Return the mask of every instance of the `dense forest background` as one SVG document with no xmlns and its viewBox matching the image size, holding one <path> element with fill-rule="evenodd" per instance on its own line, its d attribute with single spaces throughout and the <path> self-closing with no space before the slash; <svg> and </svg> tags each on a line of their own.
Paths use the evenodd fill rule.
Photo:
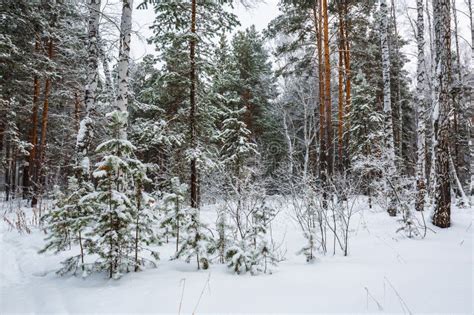
<svg viewBox="0 0 474 315">
<path fill-rule="evenodd" d="M 279 13 L 261 33 L 254 26 L 242 30 L 231 0 L 123 1 L 113 4 L 120 14 L 107 14 L 109 4 L 101 1 L 3 0 L 0 10 L 0 83 L 0 186 L 5 201 L 25 200 L 39 211 L 38 218 L 49 235 L 44 250 L 62 251 L 78 245 L 77 253 L 63 263 L 61 273 L 103 270 L 111 277 L 146 266 L 150 261 L 141 254 L 150 252 L 155 259 L 159 253 L 148 245 L 176 240 L 175 256 L 207 269 L 212 262 L 226 263 L 235 271 L 267 272 L 268 266 L 279 262 L 278 248 L 272 240 L 269 225 L 278 212 L 270 201 L 273 196 L 291 196 L 295 217 L 307 242 L 301 248 L 309 262 L 321 253 L 340 251 L 348 255 L 349 222 L 352 216 L 351 200 L 356 196 L 366 196 L 369 209 L 376 203 L 401 222 L 399 232 L 418 239 L 427 234 L 427 221 L 443 229 L 450 226 L 451 206 L 468 207 L 473 193 L 474 144 L 472 139 L 474 70 L 472 42 L 458 31 L 459 16 L 469 17 L 472 36 L 472 1 L 419 0 L 404 4 L 383 0 L 280 0 Z M 155 46 L 155 52 L 137 61 L 131 60 L 132 10 L 149 10 L 155 13 L 148 44 Z M 200 221 L 200 206 L 222 201 L 214 227 Z M 397 6 L 405 5 L 412 34 L 401 34 L 397 28 Z M 410 77 L 405 64 L 416 59 L 416 77 Z M 406 54 L 403 48 L 410 43 L 416 45 L 416 54 Z M 426 212 L 422 222 L 413 218 L 416 211 Z M 100 257 L 92 262 L 89 255 Z"/>
</svg>

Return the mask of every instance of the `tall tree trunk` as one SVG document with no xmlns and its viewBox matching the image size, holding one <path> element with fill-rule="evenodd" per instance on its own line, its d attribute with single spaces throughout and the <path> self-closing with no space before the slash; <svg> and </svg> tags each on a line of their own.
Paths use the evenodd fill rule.
<svg viewBox="0 0 474 315">
<path fill-rule="evenodd" d="M 470 197 L 474 195 L 474 102 L 474 89 L 471 89 L 469 96 L 469 105 L 468 117 L 470 117 L 470 125 L 468 131 L 469 146 L 470 158 L 469 169 L 470 167 Z M 474 44 L 471 44 L 471 56 L 470 69 L 469 84 L 471 87 L 474 86 Z M 474 36 L 473 12 L 472 0 L 467 0 L 469 13 L 471 32 L 471 43 L 474 43 Z"/>
<path fill-rule="evenodd" d="M 343 6 L 344 14 L 341 33 L 343 42 L 343 47 L 345 74 L 345 114 L 349 116 L 351 105 L 351 80 L 350 53 L 349 30 L 348 22 L 349 18 L 348 9 L 348 5 L 346 0 L 344 0 Z M 345 123 L 344 125 L 346 130 L 344 140 L 345 146 L 345 166 L 349 168 L 350 159 L 349 155 L 350 131 L 350 120 L 345 118 Z"/>
<path fill-rule="evenodd" d="M 38 130 L 37 132 L 38 124 L 38 106 L 40 91 L 40 83 L 39 79 L 36 74 L 33 81 L 33 106 L 32 111 L 31 126 L 30 139 L 31 147 L 29 151 L 28 161 L 28 165 L 24 168 L 23 179 L 23 186 L 24 198 L 28 197 L 29 193 L 28 192 L 31 180 L 31 175 L 35 173 L 36 159 L 37 146 Z M 39 44 L 40 46 L 38 35 L 35 35 L 35 52 L 39 52 Z"/>
<path fill-rule="evenodd" d="M 395 79 L 396 85 L 396 96 L 398 115 L 398 131 L 397 135 L 398 141 L 398 160 L 397 158 L 396 163 L 398 162 L 397 168 L 399 173 L 402 174 L 405 168 L 404 162 L 403 149 L 403 105 L 401 93 L 401 88 L 400 75 L 397 71 Z M 397 55 L 400 51 L 399 40 L 398 41 L 399 36 L 398 32 L 396 14 L 395 1 L 391 0 L 391 12 L 392 18 L 395 37 L 394 40 L 394 50 Z"/>
<path fill-rule="evenodd" d="M 464 129 L 462 104 L 464 103 L 463 96 L 464 96 L 463 89 L 464 89 L 462 77 L 461 61 L 458 36 L 458 19 L 456 7 L 456 0 L 452 0 L 452 10 L 454 26 L 453 29 L 454 33 L 455 53 L 455 73 L 457 73 L 456 84 L 460 89 L 456 93 L 452 93 L 453 103 L 452 110 L 453 108 L 453 129 L 452 133 L 454 136 L 454 140 L 452 144 L 454 151 L 454 156 L 455 162 L 454 166 L 457 178 L 457 174 L 462 177 L 465 166 L 461 148 L 461 142 L 463 138 L 463 133 Z M 458 194 L 462 194 L 463 188 L 461 191 L 457 191 Z"/>
<path fill-rule="evenodd" d="M 120 45 L 118 67 L 118 92 L 116 102 L 117 110 L 127 113 L 129 82 L 129 70 L 130 48 L 131 37 L 132 19 L 133 0 L 122 0 L 122 12 L 120 30 L 121 30 L 120 39 Z M 127 139 L 127 131 L 125 126 L 120 132 L 120 139 Z"/>
<path fill-rule="evenodd" d="M 434 203 L 433 224 L 439 227 L 445 228 L 450 226 L 451 198 L 450 192 L 451 188 L 449 174 L 449 122 L 450 100 L 451 76 L 451 59 L 450 0 L 433 0 L 433 13 L 435 37 L 435 56 L 436 72 L 435 89 L 436 97 L 434 101 L 433 118 L 434 130 L 436 138 L 435 147 L 435 171 L 436 181 Z"/>
<path fill-rule="evenodd" d="M 324 77 L 325 98 L 324 96 L 326 115 L 326 126 L 327 148 L 327 170 L 328 176 L 331 176 L 333 172 L 333 162 L 334 156 L 332 120 L 332 114 L 331 91 L 331 74 L 330 59 L 329 36 L 329 22 L 327 0 L 322 0 L 323 24 L 324 58 L 324 69 L 325 79 Z"/>
<path fill-rule="evenodd" d="M 317 46 L 318 62 L 318 86 L 319 106 L 315 106 L 319 109 L 319 175 L 321 180 L 325 183 L 326 169 L 326 152 L 325 129 L 325 119 L 324 86 L 323 73 L 322 42 L 322 11 L 321 0 L 319 0 L 319 7 L 315 5 L 313 8 L 313 12 L 314 24 L 316 35 Z M 315 131 L 317 130 L 315 127 Z"/>
<path fill-rule="evenodd" d="M 192 36 L 190 40 L 190 81 L 191 85 L 190 90 L 190 138 L 191 146 L 192 150 L 195 150 L 197 146 L 196 141 L 197 134 L 196 121 L 196 79 L 197 81 L 196 72 L 195 52 L 196 40 L 195 36 L 196 34 L 196 0 L 192 0 L 191 13 L 191 30 Z M 198 187 L 197 164 L 197 160 L 195 156 L 195 152 L 194 151 L 191 160 L 191 186 L 190 184 L 191 192 L 191 208 L 198 208 Z"/>
<path fill-rule="evenodd" d="M 41 123 L 41 132 L 40 143 L 37 162 L 36 170 L 34 194 L 31 202 L 32 206 L 36 206 L 39 196 L 42 192 L 45 176 L 44 172 L 44 168 L 46 149 L 47 132 L 49 112 L 49 98 L 51 90 L 51 76 L 46 79 L 45 85 L 43 107 Z M 48 57 L 51 61 L 53 57 L 53 40 L 51 37 L 48 42 Z"/>
<path fill-rule="evenodd" d="M 426 102 L 425 98 L 426 88 L 425 75 L 424 34 L 424 25 L 423 0 L 417 0 L 417 31 L 416 35 L 418 52 L 417 59 L 417 71 L 416 100 L 418 117 L 417 136 L 417 158 L 416 171 L 417 193 L 415 208 L 419 211 L 424 211 L 426 188 L 425 182 L 426 174 Z"/>
<path fill-rule="evenodd" d="M 389 185 L 389 203 L 387 211 L 391 217 L 396 215 L 396 203 L 392 185 L 395 183 L 396 174 L 395 155 L 394 146 L 395 148 L 393 129 L 392 114 L 390 76 L 390 56 L 388 38 L 388 12 L 386 0 L 381 0 L 380 6 L 381 14 L 381 36 L 382 58 L 383 82 L 383 103 L 384 101 L 383 109 L 385 118 L 384 131 L 384 142 L 385 150 L 384 154 L 388 164 L 388 180 L 392 182 Z"/>
<path fill-rule="evenodd" d="M 338 58 L 338 153 L 337 166 L 338 170 L 342 172 L 344 164 L 343 159 L 344 154 L 343 151 L 343 139 L 344 113 L 344 89 L 343 84 L 344 71 L 343 67 L 344 61 L 343 62 L 344 55 L 343 50 L 345 49 L 343 39 L 343 17 L 341 5 L 339 5 L 339 23 Z"/>
<path fill-rule="evenodd" d="M 83 177 L 87 178 L 89 175 L 89 161 L 88 154 L 93 136 L 93 121 L 91 117 L 95 111 L 96 101 L 96 93 L 98 78 L 98 48 L 97 44 L 100 12 L 100 0 L 89 0 L 88 3 L 89 11 L 88 34 L 88 47 L 87 70 L 87 74 L 86 83 L 84 89 L 84 100 L 86 112 L 84 117 L 81 121 L 77 135 L 76 144 L 76 162 L 78 166 L 76 170 L 78 172 L 77 176 L 81 178 Z"/>
</svg>

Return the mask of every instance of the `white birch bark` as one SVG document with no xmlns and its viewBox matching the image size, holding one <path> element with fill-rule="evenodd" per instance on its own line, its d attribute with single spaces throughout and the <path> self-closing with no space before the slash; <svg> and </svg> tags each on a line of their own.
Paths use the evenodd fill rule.
<svg viewBox="0 0 474 315">
<path fill-rule="evenodd" d="M 289 166 L 288 164 L 290 178 L 294 177 L 293 176 L 294 163 L 293 158 L 294 153 L 293 144 L 291 138 L 289 134 L 288 126 L 286 118 L 287 114 L 286 110 L 283 110 L 282 114 L 283 118 L 283 127 L 285 135 L 286 141 L 287 139 L 288 151 L 288 156 Z"/>
<path fill-rule="evenodd" d="M 435 173 L 436 181 L 434 199 L 434 203 L 433 224 L 439 227 L 445 228 L 450 226 L 451 194 L 451 187 L 449 175 L 449 123 L 451 76 L 451 59 L 450 0 L 433 0 L 433 13 L 435 44 L 435 66 L 436 64 L 435 95 L 433 113 L 433 120 L 435 140 Z"/>
<path fill-rule="evenodd" d="M 470 199 L 474 194 L 474 102 L 474 89 L 471 88 L 469 95 L 469 113 L 468 117 L 471 117 L 469 123 L 469 139 L 470 161 L 470 172 L 471 176 L 470 183 Z M 467 0 L 470 21 L 471 35 L 471 55 L 470 72 L 469 85 L 473 88 L 474 84 L 474 32 L 473 15 L 472 13 L 473 9 L 471 0 Z"/>
<path fill-rule="evenodd" d="M 417 59 L 417 74 L 416 99 L 418 117 L 417 136 L 417 159 L 416 170 L 417 190 L 416 209 L 420 211 L 424 209 L 426 189 L 425 190 L 426 168 L 426 102 L 425 97 L 426 89 L 425 74 L 425 61 L 424 48 L 425 44 L 424 37 L 424 23 L 423 0 L 417 0 L 417 23 L 416 21 L 417 31 L 416 35 L 418 52 Z"/>
<path fill-rule="evenodd" d="M 89 0 L 88 3 L 89 12 L 88 33 L 88 51 L 86 84 L 84 88 L 85 92 L 85 102 L 86 112 L 85 117 L 81 120 L 79 129 L 76 140 L 77 163 L 81 166 L 83 175 L 86 176 L 89 172 L 89 166 L 88 153 L 91 140 L 93 136 L 92 121 L 91 116 L 95 109 L 96 103 L 96 94 L 98 79 L 98 56 L 99 52 L 98 45 L 99 20 L 100 14 L 100 0 Z"/>
<path fill-rule="evenodd" d="M 113 101 L 115 99 L 115 95 L 112 82 L 112 76 L 109 65 L 110 59 L 108 55 L 105 50 L 105 43 L 99 36 L 99 47 L 100 55 L 102 62 L 102 67 L 104 72 L 105 82 L 105 91 L 106 95 L 105 99 L 108 103 Z"/>
<path fill-rule="evenodd" d="M 118 89 L 116 103 L 116 109 L 126 114 L 127 110 L 129 83 L 129 70 L 130 48 L 131 37 L 132 17 L 133 0 L 122 0 L 122 12 L 120 30 L 120 37 L 118 69 Z M 120 137 L 122 139 L 127 139 L 126 126 L 121 132 Z"/>
<path fill-rule="evenodd" d="M 449 162 L 452 176 L 461 196 L 461 201 L 458 205 L 466 207 L 470 206 L 470 202 L 465 193 L 462 185 L 457 174 L 454 162 L 453 161 L 451 154 L 449 154 Z"/>
<path fill-rule="evenodd" d="M 386 0 L 381 0 L 380 4 L 381 18 L 381 38 L 382 60 L 383 82 L 383 94 L 384 98 L 383 103 L 383 109 L 385 118 L 384 131 L 384 141 L 385 149 L 384 154 L 388 164 L 388 180 L 392 181 L 392 185 L 396 176 L 395 152 L 394 149 L 395 147 L 393 130 L 392 113 L 390 78 L 390 55 L 388 37 L 388 10 Z M 387 211 L 392 216 L 396 216 L 395 197 L 392 192 L 390 194 L 390 199 Z"/>
</svg>

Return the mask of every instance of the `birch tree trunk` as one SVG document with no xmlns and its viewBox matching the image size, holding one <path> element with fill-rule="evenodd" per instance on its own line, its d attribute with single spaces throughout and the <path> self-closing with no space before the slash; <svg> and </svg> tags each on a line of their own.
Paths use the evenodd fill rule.
<svg viewBox="0 0 474 315">
<path fill-rule="evenodd" d="M 84 101 L 86 109 L 85 117 L 81 120 L 76 140 L 76 149 L 78 169 L 80 176 L 88 177 L 89 173 L 89 165 L 88 152 L 90 148 L 91 140 L 93 137 L 92 114 L 95 110 L 96 102 L 96 92 L 98 80 L 98 35 L 100 8 L 100 0 L 89 0 L 88 3 L 89 11 L 88 34 L 88 47 L 87 70 L 87 74 L 86 83 L 84 89 L 85 96 Z"/>
<path fill-rule="evenodd" d="M 284 109 L 282 114 L 283 122 L 283 128 L 286 140 L 287 140 L 288 152 L 288 161 L 289 177 L 293 179 L 294 162 L 293 158 L 294 152 L 292 140 L 289 134 L 289 131 L 287 122 L 286 117 L 287 117 L 287 113 Z"/>
<path fill-rule="evenodd" d="M 122 12 L 120 30 L 120 39 L 118 69 L 118 90 L 116 102 L 116 108 L 123 113 L 127 113 L 129 82 L 129 70 L 130 48 L 131 37 L 132 19 L 133 0 L 122 0 Z M 126 125 L 120 132 L 119 138 L 123 139 L 127 139 L 127 134 Z"/>
<path fill-rule="evenodd" d="M 105 88 L 106 96 L 105 98 L 107 102 L 110 102 L 115 99 L 115 95 L 112 82 L 112 75 L 110 69 L 109 63 L 110 61 L 109 57 L 104 48 L 104 43 L 102 39 L 98 33 L 98 48 L 100 53 L 100 57 L 102 61 L 102 65 L 104 73 L 105 81 Z"/>
<path fill-rule="evenodd" d="M 417 0 L 417 23 L 416 21 L 417 31 L 416 35 L 418 52 L 417 59 L 417 73 L 416 100 L 418 117 L 417 136 L 417 158 L 416 171 L 417 193 L 415 208 L 419 211 L 424 211 L 426 188 L 425 182 L 426 174 L 426 111 L 425 88 L 426 84 L 425 79 L 426 72 L 425 74 L 424 35 L 424 23 L 423 0 Z"/>
<path fill-rule="evenodd" d="M 474 131 L 474 106 L 473 102 L 474 98 L 474 89 L 471 88 L 469 95 L 469 108 L 468 117 L 470 117 L 470 124 L 468 128 L 469 134 L 469 140 L 470 162 L 470 199 L 474 194 L 474 137 L 473 139 Z M 471 55 L 469 86 L 474 86 L 474 44 L 471 44 Z M 467 0 L 470 21 L 471 35 L 471 43 L 474 43 L 474 30 L 473 18 L 472 9 L 473 9 L 471 0 Z"/>
<path fill-rule="evenodd" d="M 450 226 L 451 195 L 450 192 L 451 188 L 449 174 L 449 122 L 450 100 L 451 74 L 451 48 L 450 13 L 450 0 L 433 0 L 433 14 L 435 41 L 435 61 L 436 69 L 435 88 L 436 98 L 434 99 L 433 118 L 434 131 L 436 139 L 435 144 L 435 174 L 436 178 L 434 202 L 433 224 L 439 227 L 445 228 Z"/>
<path fill-rule="evenodd" d="M 388 164 L 388 180 L 392 182 L 387 186 L 389 187 L 393 186 L 396 175 L 395 153 L 394 149 L 395 147 L 393 129 L 392 115 L 390 77 L 390 55 L 388 37 L 388 10 L 386 0 L 381 0 L 380 6 L 381 16 L 381 37 L 382 59 L 383 83 L 383 109 L 385 118 L 384 131 L 384 140 L 385 150 L 384 154 Z M 396 201 L 392 187 L 390 188 L 389 199 L 390 199 L 387 211 L 390 216 L 396 216 Z"/>
</svg>

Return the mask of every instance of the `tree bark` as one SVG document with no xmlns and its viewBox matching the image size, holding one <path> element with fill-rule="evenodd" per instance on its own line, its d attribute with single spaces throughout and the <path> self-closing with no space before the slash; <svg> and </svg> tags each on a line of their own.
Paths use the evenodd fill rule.
<svg viewBox="0 0 474 315">
<path fill-rule="evenodd" d="M 382 16 L 381 19 L 381 36 L 382 58 L 383 84 L 383 109 L 385 118 L 384 131 L 384 140 L 385 150 L 384 154 L 388 164 L 388 180 L 394 182 L 393 179 L 395 179 L 397 170 L 396 169 L 395 158 L 396 160 L 394 149 L 395 145 L 394 140 L 392 116 L 391 92 L 390 63 L 390 55 L 388 39 L 388 12 L 386 0 L 381 0 L 380 4 L 380 8 Z M 389 196 L 389 204 L 387 210 L 390 216 L 396 216 L 396 202 L 393 189 L 389 188 L 390 191 Z M 393 185 L 387 185 L 390 187 Z"/>
<path fill-rule="evenodd" d="M 118 92 L 116 102 L 116 109 L 122 112 L 127 113 L 129 82 L 129 67 L 131 34 L 132 22 L 132 16 L 133 0 L 122 0 L 122 12 L 120 30 L 121 28 L 118 68 Z M 127 139 L 126 125 L 121 131 L 119 135 L 121 139 Z"/>
<path fill-rule="evenodd" d="M 197 146 L 196 141 L 197 134 L 196 121 L 196 73 L 195 50 L 196 42 L 196 10 L 197 0 L 192 0 L 191 9 L 191 32 L 192 36 L 190 40 L 190 85 L 190 141 L 192 150 L 196 150 Z M 198 186 L 197 165 L 196 152 L 193 152 L 193 156 L 191 158 L 191 181 L 190 185 L 191 193 L 191 208 L 198 208 Z"/>
<path fill-rule="evenodd" d="M 351 75 L 350 56 L 350 52 L 349 31 L 348 21 L 349 17 L 348 12 L 348 5 L 346 0 L 344 0 L 343 8 L 344 10 L 344 17 L 342 25 L 342 33 L 343 47 L 345 74 L 345 111 L 346 115 L 349 115 L 351 107 Z M 349 154 L 350 134 L 350 120 L 346 119 L 344 123 L 346 132 L 345 135 L 345 166 L 349 168 L 350 158 Z"/>
<path fill-rule="evenodd" d="M 38 132 L 37 130 L 38 126 L 38 106 L 40 91 L 40 83 L 39 79 L 37 75 L 34 75 L 33 86 L 33 105 L 31 122 L 31 126 L 30 139 L 31 147 L 29 151 L 28 161 L 28 165 L 24 168 L 23 179 L 23 188 L 24 198 L 28 197 L 28 191 L 31 181 L 31 175 L 35 173 L 36 159 L 37 144 Z M 37 52 L 39 51 L 39 44 L 40 46 L 38 35 L 35 35 L 35 47 L 34 51 Z"/>
<path fill-rule="evenodd" d="M 342 36 L 343 31 L 342 20 L 341 17 L 339 20 L 340 25 L 339 26 L 340 31 L 339 35 L 339 39 L 338 68 L 338 160 L 337 158 L 338 163 L 337 167 L 341 173 L 344 165 L 343 160 L 343 135 L 344 113 L 344 98 L 343 75 L 344 77 L 343 70 L 343 48 L 344 50 Z M 339 13 L 339 18 L 343 14 Z"/>
<path fill-rule="evenodd" d="M 417 195 L 415 207 L 419 212 L 424 210 L 426 190 L 425 180 L 426 176 L 426 103 L 425 98 L 426 88 L 425 75 L 424 34 L 424 25 L 423 0 L 417 0 L 417 31 L 416 35 L 418 52 L 417 59 L 417 78 L 416 93 L 415 97 L 417 106 L 418 117 L 417 136 L 417 153 L 416 176 Z"/>
<path fill-rule="evenodd" d="M 51 90 L 51 77 L 47 77 L 45 84 L 44 97 L 41 125 L 41 132 L 40 143 L 36 168 L 35 177 L 35 186 L 34 193 L 32 199 L 31 205 L 36 206 L 40 194 L 44 183 L 45 174 L 44 173 L 44 168 L 46 149 L 48 119 L 49 115 L 49 98 Z M 51 61 L 53 57 L 53 41 L 51 37 L 48 41 L 48 57 Z"/>
<path fill-rule="evenodd" d="M 434 203 L 433 224 L 442 228 L 450 227 L 451 197 L 450 191 L 451 189 L 449 174 L 449 121 L 451 80 L 451 50 L 450 11 L 450 0 L 433 0 L 433 14 L 435 37 L 435 58 L 436 72 L 435 89 L 436 97 L 434 101 L 433 118 L 434 130 L 436 138 L 435 145 L 435 171 L 436 181 Z"/>
<path fill-rule="evenodd" d="M 332 114 L 331 91 L 331 74 L 330 59 L 329 36 L 328 11 L 327 0 L 322 0 L 323 24 L 324 58 L 324 76 L 325 74 L 324 82 L 324 86 L 325 90 L 324 99 L 326 115 L 326 119 L 327 159 L 327 175 L 331 176 L 333 172 L 333 162 L 334 156 L 332 121 Z"/>
<path fill-rule="evenodd" d="M 323 69 L 322 44 L 322 11 L 321 0 L 319 0 L 319 8 L 316 7 L 316 4 L 313 8 L 313 12 L 314 24 L 316 34 L 318 61 L 318 73 L 319 105 L 315 107 L 319 109 L 319 175 L 321 180 L 325 183 L 326 165 L 326 152 L 325 129 L 325 113 L 324 90 Z"/>
<path fill-rule="evenodd" d="M 98 46 L 97 46 L 100 11 L 100 0 L 88 0 L 89 11 L 88 34 L 88 47 L 87 70 L 87 74 L 86 83 L 84 89 L 84 100 L 86 112 L 84 117 L 81 121 L 79 127 L 76 140 L 76 160 L 78 176 L 87 178 L 89 175 L 89 165 L 88 154 L 93 136 L 93 122 L 92 117 L 95 110 L 96 102 L 96 93 L 98 78 Z"/>
<path fill-rule="evenodd" d="M 399 173 L 402 174 L 405 169 L 403 154 L 403 103 L 401 97 L 401 92 L 400 75 L 397 71 L 395 79 L 396 85 L 396 96 L 398 115 L 398 129 L 397 127 L 398 153 L 396 163 L 397 168 Z M 398 36 L 399 38 L 398 32 L 396 16 L 395 1 L 391 0 L 391 12 L 393 24 L 395 38 L 394 39 L 394 50 L 397 55 L 400 51 Z"/>
</svg>

